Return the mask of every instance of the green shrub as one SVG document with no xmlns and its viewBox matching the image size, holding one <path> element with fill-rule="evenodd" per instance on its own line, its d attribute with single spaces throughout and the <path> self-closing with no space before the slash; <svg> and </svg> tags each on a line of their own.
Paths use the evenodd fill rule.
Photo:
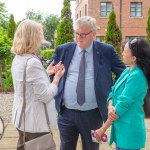
<svg viewBox="0 0 150 150">
<path fill-rule="evenodd" d="M 5 75 L 5 78 L 3 78 L 3 82 L 2 85 L 3 91 L 7 92 L 13 85 L 12 75 L 10 70 L 7 71 L 2 73 L 4 74 L 2 75 Z"/>
<path fill-rule="evenodd" d="M 40 57 L 41 55 L 44 59 L 49 60 L 50 60 L 50 59 L 52 56 L 54 52 L 54 49 L 48 49 L 48 48 L 44 50 L 42 52 L 41 50 Z"/>
<path fill-rule="evenodd" d="M 57 46 L 67 42 L 71 42 L 74 41 L 74 34 L 73 25 L 73 21 L 71 17 L 71 11 L 70 6 L 71 8 L 70 0 L 64 0 L 63 5 L 63 7 L 61 11 L 61 20 L 57 28 L 57 36 L 55 46 Z"/>
<path fill-rule="evenodd" d="M 150 9 L 149 7 L 148 12 L 147 24 L 146 31 L 147 35 L 146 38 L 149 43 L 150 43 Z"/>
<path fill-rule="evenodd" d="M 14 57 L 13 55 L 10 56 L 5 59 L 6 70 L 10 69 L 11 67 L 12 62 Z"/>
<path fill-rule="evenodd" d="M 2 72 L 2 78 L 5 79 L 6 79 L 7 75 L 7 73 L 6 72 Z"/>
<path fill-rule="evenodd" d="M 51 58 L 54 52 L 54 49 L 47 49 L 49 48 L 46 49 L 39 52 L 41 53 L 38 54 L 43 64 L 44 68 L 47 68 L 47 64 L 48 62 Z"/>
<path fill-rule="evenodd" d="M 117 23 L 116 19 L 116 15 L 113 9 L 109 16 L 109 19 L 107 25 L 107 30 L 105 34 L 105 42 L 114 46 L 115 49 L 120 58 L 121 58 L 121 48 L 122 34 L 120 28 Z"/>
</svg>

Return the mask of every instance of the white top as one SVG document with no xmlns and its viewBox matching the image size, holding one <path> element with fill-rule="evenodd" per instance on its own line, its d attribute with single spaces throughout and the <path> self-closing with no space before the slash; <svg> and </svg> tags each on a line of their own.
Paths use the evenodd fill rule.
<svg viewBox="0 0 150 150">
<path fill-rule="evenodd" d="M 22 117 L 22 121 L 21 126 L 22 127 L 18 128 L 22 107 L 23 101 L 23 78 L 25 65 L 26 63 L 27 62 L 26 74 L 26 105 L 25 124 L 25 131 L 28 132 L 34 133 L 39 132 L 48 132 L 48 129 L 45 115 L 44 104 L 42 103 L 46 103 L 47 105 L 48 114 L 52 113 L 51 112 L 50 107 L 50 102 L 54 97 L 57 91 L 57 87 L 55 84 L 51 83 L 50 82 L 49 78 L 44 68 L 39 59 L 38 59 L 34 57 L 30 54 L 26 54 L 22 55 L 16 55 L 12 63 L 11 71 L 12 71 L 14 90 L 14 98 L 12 114 L 12 122 L 16 128 L 17 128 L 22 131 L 24 130 L 24 122 Z M 29 59 L 28 62 L 27 59 Z"/>
</svg>

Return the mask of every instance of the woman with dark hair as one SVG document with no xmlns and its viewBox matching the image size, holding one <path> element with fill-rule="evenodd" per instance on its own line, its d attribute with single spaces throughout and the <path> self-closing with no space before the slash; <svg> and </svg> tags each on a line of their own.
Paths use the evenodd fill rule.
<svg viewBox="0 0 150 150">
<path fill-rule="evenodd" d="M 147 90 L 150 86 L 150 46 L 146 40 L 141 38 L 136 38 L 126 43 L 123 53 L 122 54 L 124 63 L 128 66 L 121 75 L 112 88 L 112 90 L 109 95 L 107 100 L 108 102 L 108 118 L 102 127 L 94 132 L 94 135 L 97 141 L 101 141 L 102 134 L 106 132 L 110 125 L 112 125 L 111 131 L 110 144 L 114 142 L 116 143 L 116 150 L 139 150 L 145 146 L 146 136 L 146 132 L 144 120 L 145 115 L 142 107 L 144 103 L 144 98 L 147 92 Z"/>
</svg>

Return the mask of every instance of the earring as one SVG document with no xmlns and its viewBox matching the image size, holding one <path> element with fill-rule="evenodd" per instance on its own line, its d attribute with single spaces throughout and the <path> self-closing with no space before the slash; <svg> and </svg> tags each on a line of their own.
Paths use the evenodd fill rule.
<svg viewBox="0 0 150 150">
<path fill-rule="evenodd" d="M 135 61 L 131 61 L 131 64 L 135 66 L 136 62 L 135 64 Z"/>
</svg>

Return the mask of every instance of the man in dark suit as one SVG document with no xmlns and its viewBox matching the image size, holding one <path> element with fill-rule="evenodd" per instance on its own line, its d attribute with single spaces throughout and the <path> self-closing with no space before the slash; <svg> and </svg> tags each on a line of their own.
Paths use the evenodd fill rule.
<svg viewBox="0 0 150 150">
<path fill-rule="evenodd" d="M 102 125 L 103 121 L 106 121 L 108 112 L 106 104 L 106 100 L 111 88 L 113 83 L 112 78 L 112 72 L 118 77 L 125 68 L 124 64 L 123 64 L 114 50 L 113 46 L 99 42 L 94 40 L 96 36 L 96 31 L 98 28 L 96 24 L 96 20 L 93 18 L 88 16 L 84 16 L 76 20 L 75 27 L 75 32 L 76 42 L 72 42 L 66 43 L 57 47 L 55 52 L 51 60 L 54 60 L 56 65 L 60 60 L 64 65 L 66 70 L 64 75 L 61 79 L 59 83 L 57 95 L 55 96 L 56 104 L 56 108 L 58 112 L 58 126 L 60 131 L 61 145 L 61 150 L 76 150 L 76 147 L 79 134 L 80 134 L 82 142 L 82 146 L 83 150 L 99 150 L 99 144 L 92 142 L 91 134 L 91 130 L 94 130 L 98 128 Z"/>
</svg>

